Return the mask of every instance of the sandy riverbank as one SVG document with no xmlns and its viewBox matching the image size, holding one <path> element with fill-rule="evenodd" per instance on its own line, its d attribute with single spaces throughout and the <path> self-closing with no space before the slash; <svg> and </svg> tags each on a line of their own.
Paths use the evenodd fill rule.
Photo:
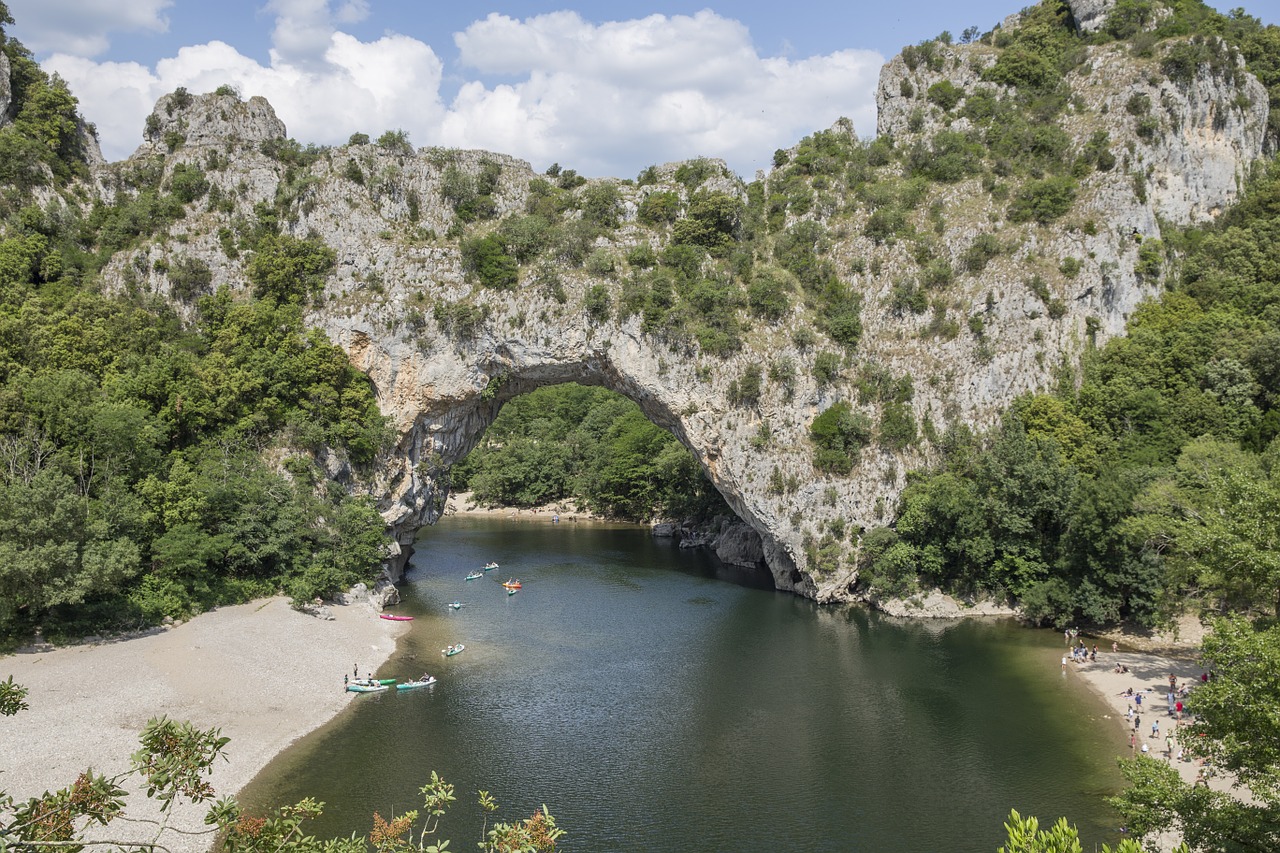
<svg viewBox="0 0 1280 853">
<path fill-rule="evenodd" d="M 1099 640 L 1097 660 L 1077 664 L 1067 659 L 1063 676 L 1078 678 L 1105 701 L 1111 712 L 1109 719 L 1114 723 L 1117 756 L 1128 758 L 1139 752 L 1145 743 L 1150 757 L 1170 762 L 1188 784 L 1194 783 L 1200 768 L 1198 763 L 1189 759 L 1178 761 L 1181 729 L 1176 712 L 1170 715 L 1168 707 L 1169 675 L 1175 675 L 1179 686 L 1190 685 L 1193 691 L 1200 682 L 1202 672 L 1190 647 L 1183 652 L 1159 654 L 1143 651 L 1111 651 L 1111 642 Z M 1171 831 L 1154 840 L 1160 851 L 1171 851 L 1180 839 Z M 1228 779 L 1210 776 L 1209 787 L 1224 791 L 1231 789 Z M 1137 728 L 1128 713 L 1130 707 L 1141 718 Z M 1062 667 L 1060 659 L 1047 660 L 1048 665 Z M 1065 642 L 1058 655 L 1067 655 L 1069 648 Z M 1153 734 L 1152 725 L 1158 721 L 1159 735 Z M 1116 665 L 1127 668 L 1128 672 L 1115 672 Z M 1171 756 L 1167 736 L 1173 734 Z M 1142 698 L 1139 706 L 1133 697 L 1140 694 Z M 1189 716 L 1183 713 L 1181 722 L 1186 723 Z M 1090 649 L 1094 641 L 1087 639 Z"/>
<path fill-rule="evenodd" d="M 523 521 L 547 522 L 604 521 L 604 519 L 590 511 L 578 509 L 569 502 L 556 502 L 533 508 L 503 507 L 487 507 L 476 504 L 472 492 L 461 492 L 449 494 L 444 514 L 448 515 L 491 517 Z"/>
<path fill-rule="evenodd" d="M 383 664 L 395 650 L 396 638 L 407 630 L 406 624 L 379 619 L 367 603 L 332 607 L 333 622 L 295 612 L 283 597 L 213 610 L 179 626 L 137 637 L 56 649 L 30 650 L 0 658 L 0 681 L 9 676 L 29 689 L 27 710 L 12 717 L 0 717 L 0 787 L 19 800 L 68 785 L 87 767 L 109 775 L 129 769 L 129 755 L 138 748 L 138 734 L 149 718 L 163 715 L 205 728 L 220 727 L 230 741 L 210 780 L 220 796 L 236 793 L 290 743 L 334 717 L 359 696 L 343 691 L 342 677 L 358 665 L 362 674 Z M 160 841 L 177 853 L 207 850 L 211 837 L 170 834 Z M 176 825 L 187 830 L 201 830 L 205 806 L 183 809 Z M 130 812 L 148 801 L 131 788 Z M 110 837 L 123 837 L 123 828 L 113 823 Z"/>
</svg>

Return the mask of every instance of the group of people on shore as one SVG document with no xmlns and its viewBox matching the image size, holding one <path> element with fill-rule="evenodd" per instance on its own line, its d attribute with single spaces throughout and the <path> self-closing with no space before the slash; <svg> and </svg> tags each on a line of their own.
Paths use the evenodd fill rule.
<svg viewBox="0 0 1280 853">
<path fill-rule="evenodd" d="M 1062 657 L 1062 668 L 1065 670 L 1069 660 L 1078 664 L 1089 662 L 1096 662 L 1099 650 L 1098 645 L 1094 644 L 1091 649 L 1086 645 L 1083 639 L 1078 639 L 1078 628 L 1064 629 L 1064 638 L 1067 645 L 1071 647 L 1069 654 Z M 1118 647 L 1113 642 L 1113 652 Z M 1072 640 L 1077 640 L 1073 647 Z"/>
</svg>

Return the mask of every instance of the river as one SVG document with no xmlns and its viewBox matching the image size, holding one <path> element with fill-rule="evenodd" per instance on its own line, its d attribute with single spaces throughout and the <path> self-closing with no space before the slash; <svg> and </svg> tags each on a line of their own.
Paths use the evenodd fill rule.
<svg viewBox="0 0 1280 853">
<path fill-rule="evenodd" d="M 766 576 L 725 568 L 703 551 L 683 551 L 637 527 L 450 517 L 422 533 L 395 612 L 417 616 L 381 676 L 408 679 L 430 671 L 440 682 L 426 689 L 353 696 L 350 710 L 276 759 L 241 796 L 254 809 L 312 796 L 329 804 L 311 831 L 322 837 L 368 832 L 373 811 L 385 816 L 422 806 L 418 790 L 434 769 L 457 786 L 458 800 L 442 828 L 456 850 L 471 848 L 481 835 L 475 790 L 489 789 L 501 805 L 500 820 L 527 816 L 545 802 L 567 833 L 560 846 L 567 851 L 827 851 L 991 853 L 1003 842 L 1003 823 L 1012 807 L 1048 822 L 1064 814 L 1079 827 L 1086 850 L 1114 838 L 1115 817 L 1100 799 L 1123 784 L 1115 765 L 1118 732 L 1100 701 L 1060 672 L 1061 634 L 1028 630 L 1003 621 L 899 621 L 857 608 L 825 607 L 772 589 Z M 469 582 L 464 576 L 492 559 L 501 567 Z M 514 576 L 524 588 L 510 597 L 500 584 Z M 465 652 L 445 660 L 444 645 L 465 642 Z"/>
</svg>

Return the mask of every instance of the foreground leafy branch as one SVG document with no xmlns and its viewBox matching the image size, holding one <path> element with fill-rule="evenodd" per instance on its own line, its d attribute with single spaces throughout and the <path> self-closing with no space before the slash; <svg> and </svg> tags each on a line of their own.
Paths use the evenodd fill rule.
<svg viewBox="0 0 1280 853">
<path fill-rule="evenodd" d="M 450 841 L 436 839 L 441 819 L 455 800 L 454 787 L 432 772 L 430 781 L 420 789 L 424 807 L 385 819 L 375 812 L 368 836 L 321 840 L 305 833 L 304 822 L 321 816 L 324 804 L 308 798 L 263 817 L 246 814 L 233 798 L 217 798 L 208 778 L 229 740 L 216 728 L 200 730 L 188 722 L 176 722 L 163 717 L 150 719 L 140 736 L 141 748 L 131 756 L 131 770 L 110 778 L 87 769 L 69 787 L 18 803 L 0 790 L 0 851 L 49 850 L 77 852 L 89 847 L 130 850 L 170 851 L 161 839 L 166 832 L 193 835 L 219 835 L 225 853 L 366 853 L 371 846 L 380 853 L 446 853 Z M 499 808 L 488 791 L 480 791 L 479 803 L 487 816 L 479 847 L 485 853 L 550 853 L 563 833 L 545 806 L 525 820 L 488 826 L 488 816 Z M 159 801 L 161 818 L 158 822 L 127 817 L 125 780 L 139 777 L 149 798 Z M 211 803 L 203 821 L 210 828 L 189 833 L 169 825 L 180 803 Z M 155 828 L 150 837 L 86 838 L 89 831 L 118 821 L 134 828 L 147 823 Z M 25 709 L 25 689 L 10 680 L 0 683 L 0 714 L 8 716 Z"/>
</svg>

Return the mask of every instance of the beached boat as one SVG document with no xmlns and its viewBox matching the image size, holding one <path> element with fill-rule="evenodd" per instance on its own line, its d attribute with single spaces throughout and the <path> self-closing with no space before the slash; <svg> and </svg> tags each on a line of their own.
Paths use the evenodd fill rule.
<svg viewBox="0 0 1280 853">
<path fill-rule="evenodd" d="M 457 610 L 464 606 L 460 601 L 455 601 L 447 605 L 450 609 Z"/>
<path fill-rule="evenodd" d="M 507 582 L 505 582 L 501 585 L 510 590 L 517 590 L 522 588 L 521 581 L 512 579 Z"/>
<path fill-rule="evenodd" d="M 395 684 L 395 679 L 385 680 L 391 683 L 384 683 L 384 680 L 375 680 L 362 679 L 350 682 L 345 686 L 348 692 L 366 693 L 384 691 L 390 689 L 391 684 Z"/>
<path fill-rule="evenodd" d="M 460 644 L 449 646 L 441 652 L 446 656 L 452 656 L 462 652 L 465 648 L 464 644 L 458 643 Z"/>
<path fill-rule="evenodd" d="M 469 573 L 465 579 L 469 581 L 483 577 L 483 572 L 478 570 Z"/>
<path fill-rule="evenodd" d="M 495 562 L 488 562 L 483 568 L 484 571 L 490 571 L 499 568 L 499 564 Z"/>
<path fill-rule="evenodd" d="M 429 686 L 436 683 L 437 679 L 433 676 L 426 676 L 425 678 L 395 684 L 397 690 L 406 690 Z"/>
<path fill-rule="evenodd" d="M 391 621 L 412 621 L 415 617 L 411 616 L 399 615 L 384 613 L 379 614 L 380 618 Z"/>
</svg>

